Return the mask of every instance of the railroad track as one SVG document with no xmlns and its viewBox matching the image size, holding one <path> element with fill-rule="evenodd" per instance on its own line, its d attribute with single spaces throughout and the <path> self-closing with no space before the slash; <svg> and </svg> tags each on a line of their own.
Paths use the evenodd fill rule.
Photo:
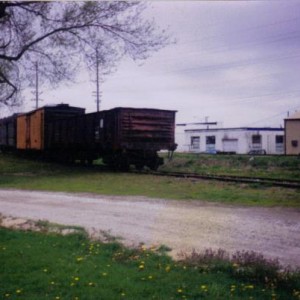
<svg viewBox="0 0 300 300">
<path fill-rule="evenodd" d="M 267 185 L 271 186 L 275 186 L 291 188 L 300 188 L 300 181 L 290 180 L 277 179 L 273 178 L 251 177 L 224 175 L 199 174 L 194 173 L 172 172 L 153 171 L 151 172 L 136 171 L 135 173 L 144 174 L 149 174 L 157 176 L 164 176 L 182 178 L 199 179 L 224 181 L 228 182 L 245 183 L 255 183 Z"/>
</svg>

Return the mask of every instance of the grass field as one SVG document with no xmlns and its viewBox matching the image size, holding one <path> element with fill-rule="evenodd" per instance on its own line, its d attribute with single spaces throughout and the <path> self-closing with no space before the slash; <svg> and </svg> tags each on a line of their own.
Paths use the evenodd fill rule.
<svg viewBox="0 0 300 300">
<path fill-rule="evenodd" d="M 222 251 L 214 253 L 208 251 L 203 254 L 195 253 L 179 262 L 175 262 L 165 254 L 166 246 L 159 249 L 128 249 L 115 242 L 105 243 L 89 240 L 84 231 L 77 228 L 77 232 L 66 236 L 49 232 L 48 224 L 40 223 L 43 233 L 2 229 L 0 219 L 0 299 L 26 299 L 30 300 L 51 299 L 59 300 L 130 299 L 207 299 L 212 300 L 235 299 L 262 299 L 281 300 L 300 299 L 300 273 L 284 271 L 276 262 L 266 260 L 254 253 L 237 253 L 235 258 L 230 258 Z M 215 181 L 199 181 L 123 173 L 115 173 L 93 168 L 78 166 L 68 166 L 0 155 L 0 188 L 8 188 L 76 192 L 86 192 L 113 195 L 137 195 L 184 200 L 193 199 L 243 205 L 300 207 L 300 191 L 295 189 L 278 188 L 249 184 L 240 184 L 222 183 Z M 202 167 L 212 173 L 217 168 L 229 173 L 223 165 L 228 165 L 227 158 L 212 156 L 210 166 Z M 181 162 L 195 158 L 180 155 L 163 167 L 182 172 Z M 290 166 L 273 166 L 275 174 L 279 174 L 281 169 L 285 176 L 292 177 L 297 173 L 289 162 Z M 271 171 L 270 167 L 265 167 L 265 173 Z M 198 164 L 198 160 L 194 160 L 190 165 Z M 246 165 L 240 164 L 239 169 L 244 169 Z M 218 159 L 225 161 L 218 163 Z M 231 170 L 230 164 L 226 167 Z"/>
<path fill-rule="evenodd" d="M 26 299 L 30 300 L 51 299 L 59 300 L 130 299 L 227 299 L 300 299 L 300 273 L 278 272 L 278 266 L 273 262 L 263 260 L 257 256 L 250 254 L 250 260 L 245 254 L 236 261 L 224 259 L 222 252 L 213 254 L 209 251 L 204 255 L 190 257 L 180 262 L 172 261 L 162 250 L 146 249 L 142 247 L 135 249 L 127 249 L 115 242 L 106 244 L 88 239 L 83 231 L 65 236 L 57 234 L 15 231 L 0 227 L 0 299 Z"/>
<path fill-rule="evenodd" d="M 167 159 L 165 165 L 161 167 L 161 170 L 172 171 L 192 172 L 197 173 L 205 173 L 223 175 L 231 175 L 255 177 L 276 178 L 281 179 L 300 180 L 300 156 L 260 156 L 238 155 L 217 155 L 197 154 L 175 153 L 173 161 L 168 162 Z"/>
<path fill-rule="evenodd" d="M 237 204 L 261 206 L 273 206 L 296 207 L 300 207 L 300 190 L 296 189 L 262 186 L 258 184 L 239 184 L 205 180 L 197 181 L 191 179 L 165 178 L 148 175 L 141 175 L 125 173 L 116 173 L 100 170 L 96 168 L 89 168 L 78 166 L 66 166 L 50 163 L 19 158 L 12 156 L 5 156 L 0 154 L 0 188 L 11 188 L 37 190 L 76 192 L 86 192 L 111 195 L 141 195 L 145 196 L 169 199 L 190 200 L 198 200 Z M 177 161 L 175 156 L 173 163 Z M 163 168 L 169 168 L 168 164 Z"/>
</svg>

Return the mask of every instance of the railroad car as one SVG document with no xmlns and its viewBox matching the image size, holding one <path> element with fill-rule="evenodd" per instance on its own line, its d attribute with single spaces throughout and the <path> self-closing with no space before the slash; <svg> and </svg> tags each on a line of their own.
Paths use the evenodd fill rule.
<svg viewBox="0 0 300 300">
<path fill-rule="evenodd" d="M 16 130 L 17 114 L 15 114 L 11 116 L 0 120 L 0 150 L 3 152 L 14 150 L 16 147 Z"/>
<path fill-rule="evenodd" d="M 30 150 L 46 151 L 48 147 L 45 147 L 45 139 L 48 135 L 48 124 L 52 121 L 59 119 L 64 119 L 76 115 L 84 115 L 86 109 L 71 106 L 64 104 L 60 104 L 55 106 L 46 106 L 24 114 L 20 114 L 17 116 L 16 133 L 16 150 L 23 150 L 32 151 Z"/>
<path fill-rule="evenodd" d="M 49 123 L 49 134 L 44 141 L 51 153 L 58 154 L 64 160 L 79 160 L 91 162 L 93 160 L 101 157 L 105 163 L 116 169 L 126 170 L 131 165 L 135 165 L 139 170 L 145 166 L 155 169 L 164 162 L 156 153 L 161 150 L 165 150 L 174 151 L 176 147 L 174 140 L 175 118 L 175 111 L 152 109 L 122 108 L 114 108 L 114 109 L 77 116 L 70 118 L 55 120 Z"/>
<path fill-rule="evenodd" d="M 15 134 L 14 142 L 16 150 L 24 152 L 29 152 L 41 155 L 47 158 L 63 161 L 73 161 L 78 160 L 91 163 L 95 159 L 102 158 L 105 163 L 116 169 L 127 170 L 131 164 L 140 169 L 147 165 L 150 169 L 155 169 L 164 162 L 156 153 L 161 150 L 175 151 L 176 147 L 174 140 L 175 120 L 176 111 L 140 108 L 116 108 L 109 110 L 86 114 L 84 109 L 65 105 L 44 107 L 25 114 L 21 114 L 13 118 L 15 126 L 14 134 Z M 0 141 L 5 138 L 0 136 Z M 1 141 L 0 146 L 4 146 Z"/>
</svg>

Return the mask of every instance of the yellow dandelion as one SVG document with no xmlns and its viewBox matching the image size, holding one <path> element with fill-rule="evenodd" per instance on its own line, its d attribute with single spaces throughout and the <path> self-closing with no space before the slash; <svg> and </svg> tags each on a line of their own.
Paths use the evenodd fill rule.
<svg viewBox="0 0 300 300">
<path fill-rule="evenodd" d="M 101 276 L 107 276 L 107 273 L 105 272 L 101 274 L 103 275 Z"/>
<path fill-rule="evenodd" d="M 180 289 L 177 289 L 178 294 L 179 293 L 182 293 L 183 291 L 183 290 L 179 288 Z"/>
<path fill-rule="evenodd" d="M 58 296 L 54 298 L 57 300 L 59 300 L 61 298 Z"/>
<path fill-rule="evenodd" d="M 148 279 L 152 280 L 150 279 L 153 279 L 153 277 L 154 276 L 150 275 L 149 274 Z"/>
<path fill-rule="evenodd" d="M 11 294 L 7 293 L 6 292 L 5 297 L 10 297 L 10 295 Z"/>
<path fill-rule="evenodd" d="M 75 281 L 79 281 L 81 279 L 79 277 L 75 277 L 74 279 Z"/>
<path fill-rule="evenodd" d="M 140 265 L 139 266 L 140 271 L 141 270 L 144 269 L 144 265 L 142 264 Z"/>
<path fill-rule="evenodd" d="M 15 293 L 19 294 L 23 291 L 19 289 L 15 291 L 17 292 Z"/>
<path fill-rule="evenodd" d="M 202 289 L 206 289 L 208 287 L 205 285 L 201 285 L 200 288 Z"/>
<path fill-rule="evenodd" d="M 48 272 L 48 270 L 46 269 L 44 269 L 43 272 Z"/>
<path fill-rule="evenodd" d="M 167 266 L 165 269 L 166 272 L 169 272 L 171 268 L 170 266 Z"/>
<path fill-rule="evenodd" d="M 155 251 L 156 250 L 156 246 L 155 245 L 151 245 L 150 248 L 151 251 Z"/>
<path fill-rule="evenodd" d="M 121 292 L 121 296 L 125 297 L 123 296 L 127 295 L 123 292 L 122 294 Z"/>
<path fill-rule="evenodd" d="M 79 262 L 81 262 L 83 259 L 83 257 L 77 257 L 76 261 Z"/>
<path fill-rule="evenodd" d="M 50 282 L 51 285 L 55 285 L 55 282 L 53 281 Z"/>
</svg>

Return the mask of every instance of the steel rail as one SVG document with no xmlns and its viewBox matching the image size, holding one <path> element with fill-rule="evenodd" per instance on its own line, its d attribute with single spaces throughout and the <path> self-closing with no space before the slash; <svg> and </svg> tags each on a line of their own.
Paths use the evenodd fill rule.
<svg viewBox="0 0 300 300">
<path fill-rule="evenodd" d="M 182 178 L 199 179 L 224 181 L 228 182 L 247 183 L 255 183 L 267 185 L 272 186 L 276 186 L 290 188 L 300 188 L 300 181 L 281 179 L 272 178 L 252 177 L 237 176 L 227 175 L 220 175 L 204 174 L 188 173 L 178 172 L 156 171 L 147 172 L 143 171 L 134 171 L 134 173 L 143 174 L 149 174 L 157 176 L 164 176 Z"/>
</svg>

